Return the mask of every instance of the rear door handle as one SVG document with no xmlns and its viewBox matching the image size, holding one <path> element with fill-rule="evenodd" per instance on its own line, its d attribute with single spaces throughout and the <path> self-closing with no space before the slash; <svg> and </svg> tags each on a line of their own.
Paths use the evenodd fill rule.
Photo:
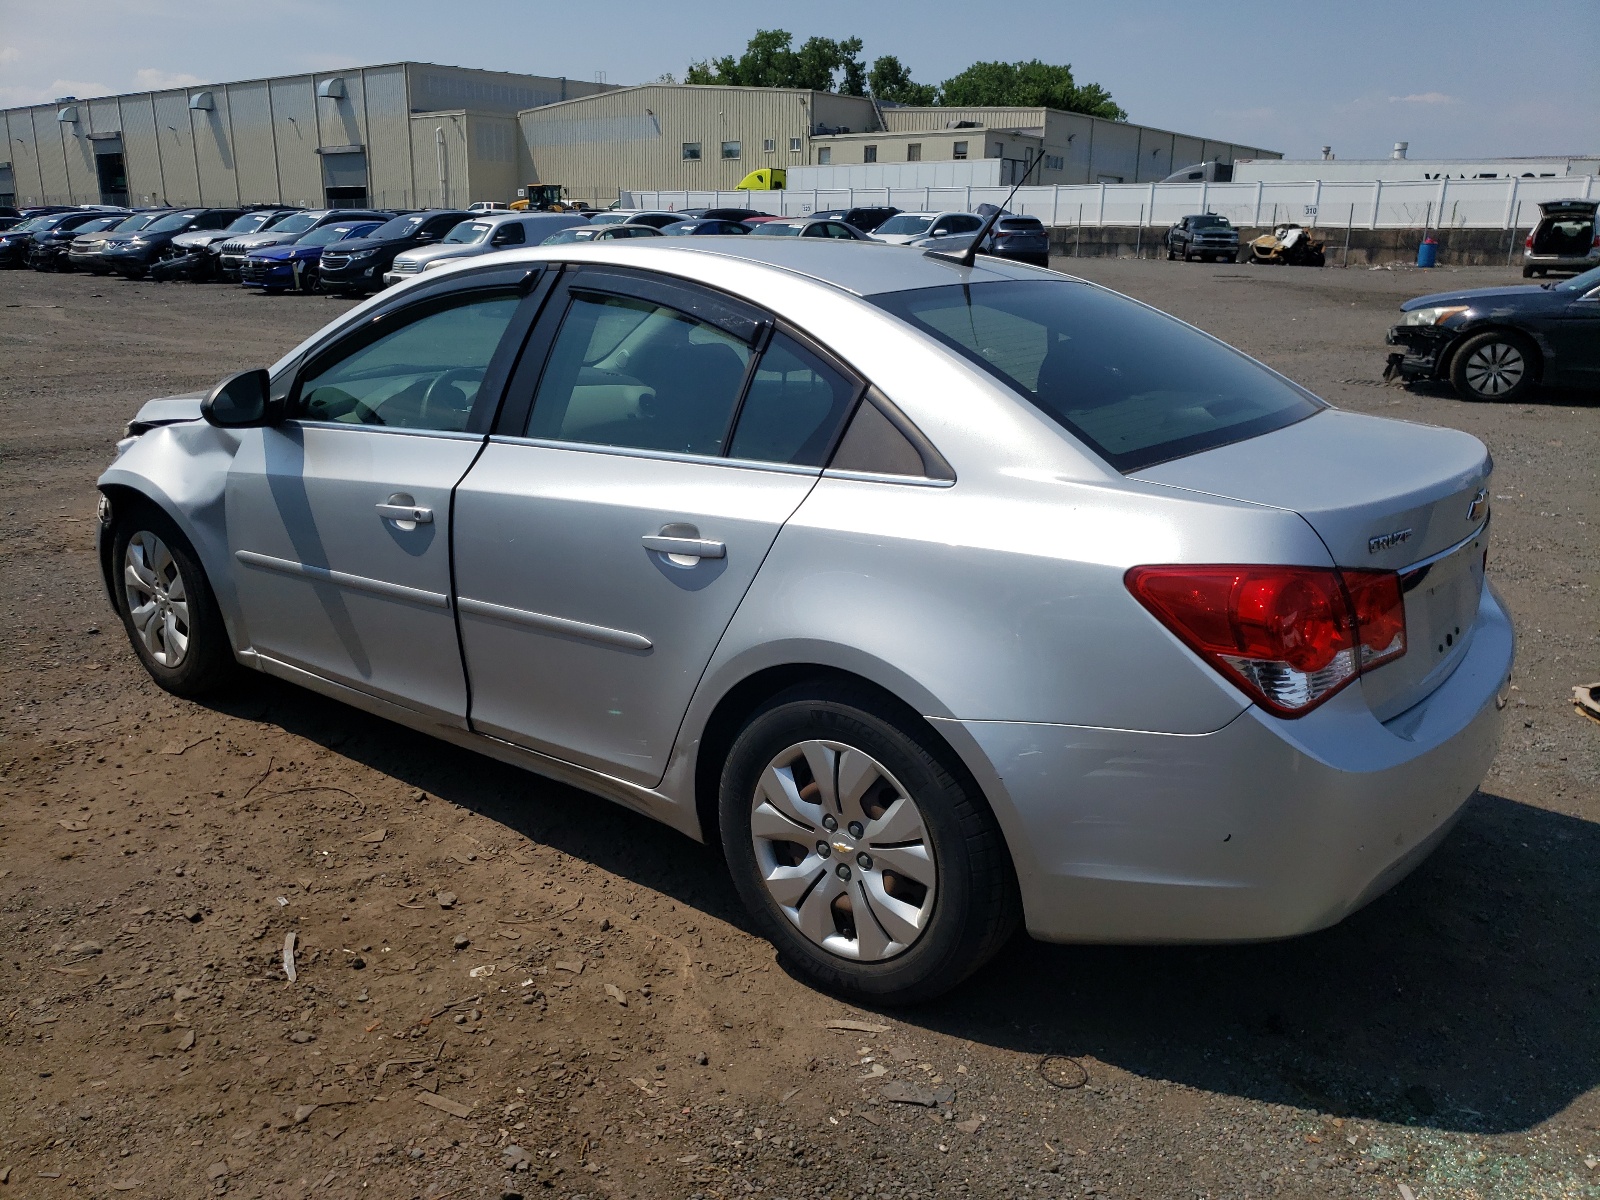
<svg viewBox="0 0 1600 1200">
<path fill-rule="evenodd" d="M 646 549 L 664 554 L 704 559 L 720 559 L 725 557 L 726 552 L 725 543 L 696 538 L 655 535 L 646 535 L 640 540 Z"/>
<path fill-rule="evenodd" d="M 411 522 L 418 524 L 428 524 L 433 522 L 433 514 L 431 509 L 424 507 L 387 503 L 376 504 L 377 511 L 382 518 L 389 520 Z"/>
</svg>

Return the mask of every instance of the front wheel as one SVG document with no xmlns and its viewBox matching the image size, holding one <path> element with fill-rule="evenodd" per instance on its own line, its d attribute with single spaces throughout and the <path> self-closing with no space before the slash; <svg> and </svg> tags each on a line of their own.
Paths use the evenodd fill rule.
<svg viewBox="0 0 1600 1200">
<path fill-rule="evenodd" d="M 998 826 L 981 796 L 916 717 L 861 689 L 820 685 L 793 689 L 775 698 L 753 716 L 736 739 L 723 768 L 719 795 L 721 837 L 735 884 L 762 931 L 797 972 L 824 989 L 879 1003 L 912 1003 L 930 999 L 957 985 L 996 953 L 1017 927 L 1019 907 L 1010 863 Z"/>
<path fill-rule="evenodd" d="M 191 545 L 171 519 L 149 504 L 139 504 L 119 520 L 112 544 L 116 604 L 134 651 L 157 684 L 178 695 L 192 698 L 215 690 L 233 675 L 236 665 L 217 602 Z"/>
<path fill-rule="evenodd" d="M 1470 338 L 1455 352 L 1450 369 L 1450 380 L 1457 393 L 1465 399 L 1477 401 L 1506 401 L 1520 398 L 1533 384 L 1533 361 L 1531 349 L 1524 340 L 1509 332 L 1489 331 Z"/>
</svg>

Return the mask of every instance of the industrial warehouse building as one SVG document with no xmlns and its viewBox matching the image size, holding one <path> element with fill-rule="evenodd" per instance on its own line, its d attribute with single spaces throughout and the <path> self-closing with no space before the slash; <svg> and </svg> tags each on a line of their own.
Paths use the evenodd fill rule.
<svg viewBox="0 0 1600 1200">
<path fill-rule="evenodd" d="M 252 203 L 423 208 L 510 199 L 529 183 L 560 184 L 570 199 L 607 206 L 625 189 L 732 190 L 748 172 L 764 167 L 878 170 L 890 164 L 968 164 L 966 182 L 1009 184 L 1041 159 L 1030 184 L 1130 183 L 1157 180 L 1195 162 L 1277 158 L 1275 151 L 1042 108 L 916 108 L 879 105 L 869 98 L 806 90 L 653 84 L 622 88 L 597 83 L 407 62 L 92 99 L 73 99 L 0 112 L 0 204 L 83 203 L 229 206 Z"/>
<path fill-rule="evenodd" d="M 523 110 L 607 90 L 607 84 L 405 62 L 351 69 L 53 103 L 0 111 L 0 204 L 157 204 L 228 206 L 257 202 L 311 205 L 420 207 L 464 205 L 476 198 L 509 198 L 525 174 L 516 114 Z"/>
<path fill-rule="evenodd" d="M 875 104 L 871 99 L 804 90 L 650 84 L 525 110 L 518 117 L 533 172 L 528 181 L 563 184 L 574 198 L 604 205 L 616 199 L 619 189 L 722 191 L 733 189 L 748 172 L 761 168 L 996 159 L 996 184 L 1015 183 L 1041 154 L 1045 159 L 1028 182 L 1050 184 L 1147 182 L 1162 180 L 1178 168 L 1205 161 L 1231 163 L 1237 158 L 1275 158 L 1275 151 L 1042 108 L 910 108 Z"/>
</svg>

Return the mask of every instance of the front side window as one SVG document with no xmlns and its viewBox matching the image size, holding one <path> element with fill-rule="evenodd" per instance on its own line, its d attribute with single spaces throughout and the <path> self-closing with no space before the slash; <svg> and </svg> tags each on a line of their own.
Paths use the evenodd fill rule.
<svg viewBox="0 0 1600 1200">
<path fill-rule="evenodd" d="M 1131 471 L 1282 428 L 1321 411 L 1321 403 L 1239 352 L 1175 319 L 1104 289 L 1065 281 L 1020 281 L 938 287 L 878 295 L 874 302 L 969 359 L 1045 412 L 1120 471 Z"/>
<path fill-rule="evenodd" d="M 721 157 L 724 159 L 737 159 L 741 157 L 741 142 L 737 140 L 721 142 Z"/>
<path fill-rule="evenodd" d="M 574 295 L 557 334 L 533 404 L 526 436 L 570 442 L 705 455 L 719 455 L 743 385 L 750 354 L 748 346 L 726 333 L 662 305 L 634 298 L 587 293 Z"/>
<path fill-rule="evenodd" d="M 687 142 L 682 144 L 682 158 L 685 160 L 698 160 L 702 158 L 701 147 L 701 143 L 697 142 L 691 143 Z"/>
<path fill-rule="evenodd" d="M 728 452 L 731 457 L 809 466 L 823 466 L 836 432 L 858 393 L 855 383 L 782 332 L 775 333 L 761 357 L 743 405 Z"/>
<path fill-rule="evenodd" d="M 344 353 L 336 346 L 331 356 L 316 362 L 299 386 L 299 398 L 292 415 L 308 420 L 403 429 L 455 432 L 465 431 L 481 382 L 520 300 L 515 293 L 493 292 L 453 298 L 444 304 L 428 306 L 395 329 Z"/>
</svg>

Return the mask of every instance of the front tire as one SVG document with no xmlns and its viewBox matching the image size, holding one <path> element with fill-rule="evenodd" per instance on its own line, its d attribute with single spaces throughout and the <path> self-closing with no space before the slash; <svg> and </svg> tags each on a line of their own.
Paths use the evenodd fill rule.
<svg viewBox="0 0 1600 1200">
<path fill-rule="evenodd" d="M 1475 401 L 1511 401 L 1522 397 L 1533 385 L 1534 369 L 1534 353 L 1529 343 L 1515 334 L 1504 331 L 1488 331 L 1468 339 L 1454 354 L 1450 368 L 1450 382 L 1463 399 Z"/>
<path fill-rule="evenodd" d="M 736 738 L 722 771 L 719 800 L 721 837 L 734 882 L 761 930 L 799 974 L 823 989 L 882 1005 L 925 1002 L 957 985 L 996 953 L 1017 927 L 1019 908 L 1010 862 L 994 816 L 965 774 L 914 715 L 866 690 L 840 685 L 803 685 L 775 697 L 752 717 Z"/>
<path fill-rule="evenodd" d="M 196 697 L 213 691 L 232 679 L 237 667 L 215 597 L 191 544 L 169 517 L 149 504 L 138 504 L 119 521 L 112 543 L 116 606 L 136 655 L 158 685 L 182 697 Z"/>
</svg>

